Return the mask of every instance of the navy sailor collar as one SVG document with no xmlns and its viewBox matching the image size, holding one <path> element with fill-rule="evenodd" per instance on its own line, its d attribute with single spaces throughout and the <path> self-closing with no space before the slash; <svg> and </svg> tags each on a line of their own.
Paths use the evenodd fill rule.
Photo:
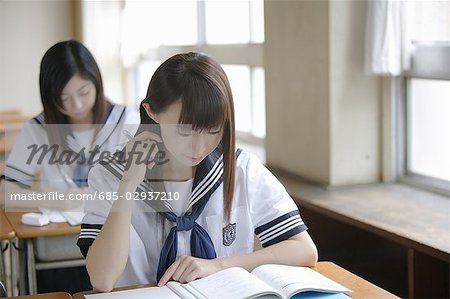
<svg viewBox="0 0 450 299">
<path fill-rule="evenodd" d="M 223 156 L 219 147 L 202 160 L 197 167 L 193 183 L 192 190 L 187 210 L 188 211 L 195 209 L 200 205 L 205 205 L 211 195 L 223 183 Z M 125 162 L 121 158 L 125 156 L 123 150 L 120 155 L 115 155 L 106 160 L 101 161 L 100 164 L 118 179 L 120 180 L 125 170 Z M 155 191 L 164 192 L 164 185 L 162 181 L 151 181 L 144 179 L 138 186 L 136 190 L 137 194 L 148 192 Z M 171 212 L 171 208 L 167 201 L 144 200 L 156 211 Z M 236 150 L 236 157 L 238 157 L 241 151 L 241 149 Z"/>
<path fill-rule="evenodd" d="M 104 122 L 101 129 L 97 133 L 92 144 L 91 149 L 97 146 L 100 148 L 108 139 L 125 116 L 126 106 L 118 105 L 108 102 L 107 108 L 104 117 Z M 78 144 L 72 134 L 67 136 L 67 146 L 75 152 L 79 152 L 81 149 L 81 145 Z M 46 123 L 44 113 L 42 112 L 33 119 L 37 123 L 41 125 L 45 128 Z"/>
</svg>

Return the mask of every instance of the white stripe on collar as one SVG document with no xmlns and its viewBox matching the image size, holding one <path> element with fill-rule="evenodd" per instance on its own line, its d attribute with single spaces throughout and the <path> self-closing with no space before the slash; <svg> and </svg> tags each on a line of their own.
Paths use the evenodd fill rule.
<svg viewBox="0 0 450 299">
<path fill-rule="evenodd" d="M 191 196 L 190 202 L 188 206 L 188 210 L 193 207 L 193 205 L 197 203 L 217 182 L 221 177 L 222 179 L 223 171 L 223 163 L 220 163 L 218 168 L 213 171 L 210 171 L 208 174 L 209 178 L 207 183 L 204 188 L 203 187 L 201 191 L 198 191 L 202 193 L 198 193 L 194 196 Z"/>
</svg>

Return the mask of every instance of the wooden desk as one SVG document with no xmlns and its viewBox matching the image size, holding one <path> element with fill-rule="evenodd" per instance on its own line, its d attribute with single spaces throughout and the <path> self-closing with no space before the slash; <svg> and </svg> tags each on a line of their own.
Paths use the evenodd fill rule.
<svg viewBox="0 0 450 299">
<path fill-rule="evenodd" d="M 80 226 L 71 226 L 67 223 L 51 223 L 42 227 L 25 225 L 21 223 L 21 218 L 24 212 L 4 212 L 11 225 L 19 242 L 19 247 L 25 249 L 19 252 L 20 257 L 19 260 L 19 270 L 15 269 L 22 274 L 18 277 L 20 281 L 19 285 L 21 294 L 26 294 L 26 285 L 28 285 L 28 290 L 29 294 L 35 294 L 37 291 L 36 272 L 36 268 L 45 264 L 48 269 L 67 266 L 60 261 L 54 262 L 36 263 L 34 252 L 33 238 L 78 234 L 80 231 Z M 86 263 L 83 258 L 78 260 L 71 260 L 69 266 L 82 266 Z M 29 281 L 24 281 L 26 276 Z M 26 270 L 27 275 L 24 274 Z"/>
<path fill-rule="evenodd" d="M 366 299 L 371 298 L 398 298 L 398 297 L 384 290 L 348 271 L 331 262 L 325 261 L 321 261 L 313 269 L 327 277 L 345 286 L 353 291 L 352 293 L 346 294 L 353 298 L 362 298 Z M 88 292 L 75 293 L 73 296 L 74 299 L 84 299 L 84 295 L 96 293 L 93 290 Z M 155 285 L 139 285 L 141 286 L 136 286 L 114 289 L 115 291 L 153 286 Z"/>
<path fill-rule="evenodd" d="M 356 275 L 333 263 L 328 261 L 324 261 L 319 263 L 313 269 L 327 277 L 345 286 L 353 291 L 352 293 L 348 293 L 348 295 L 353 298 L 400 298 L 383 289 L 363 279 Z"/>
<path fill-rule="evenodd" d="M 14 230 L 17 237 L 21 239 L 27 239 L 31 238 L 52 236 L 63 235 L 78 234 L 80 231 L 80 226 L 72 226 L 67 223 L 51 223 L 42 227 L 25 225 L 21 223 L 21 218 L 24 213 L 22 212 L 5 212 L 6 216 L 11 224 Z"/>
<path fill-rule="evenodd" d="M 4 241 L 0 243 L 0 279 L 6 286 L 7 290 L 12 288 L 13 280 L 12 275 L 13 277 L 12 268 L 13 270 L 12 261 L 13 259 L 11 253 L 12 252 L 11 247 L 11 240 L 15 238 L 15 234 L 13 229 L 8 220 L 3 210 L 0 210 L 0 241 Z M 6 265 L 9 265 L 9 269 L 8 274 L 6 271 Z M 5 256 L 4 252 L 8 252 Z M 7 257 L 8 261 L 5 259 Z M 8 275 L 9 273 L 9 279 Z"/>
<path fill-rule="evenodd" d="M 72 297 L 69 293 L 61 292 L 57 292 L 53 293 L 48 293 L 42 294 L 30 295 L 14 297 L 14 299 L 72 299 Z"/>
<path fill-rule="evenodd" d="M 33 117 L 33 115 L 22 114 L 18 112 L 0 112 L 0 154 L 3 155 L 10 151 L 10 150 L 14 144 L 15 140 L 19 134 L 23 126 L 24 122 Z"/>
<path fill-rule="evenodd" d="M 13 123 L 24 122 L 29 119 L 33 117 L 33 115 L 31 114 L 23 114 L 19 111 L 0 111 L 0 124 L 6 124 Z"/>
<path fill-rule="evenodd" d="M 10 240 L 14 238 L 15 237 L 15 233 L 5 214 L 5 213 L 2 209 L 0 212 L 0 240 Z"/>
</svg>

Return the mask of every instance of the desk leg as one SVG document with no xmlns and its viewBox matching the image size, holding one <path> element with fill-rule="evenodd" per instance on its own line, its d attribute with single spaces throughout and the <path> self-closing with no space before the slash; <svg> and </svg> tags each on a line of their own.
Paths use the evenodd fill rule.
<svg viewBox="0 0 450 299">
<path fill-rule="evenodd" d="M 37 290 L 35 262 L 34 248 L 33 239 L 25 239 L 26 244 L 27 264 L 27 270 L 28 284 L 29 294 L 33 295 L 37 293 Z"/>
<path fill-rule="evenodd" d="M 5 267 L 8 262 L 6 261 L 4 251 L 6 252 L 7 250 L 6 246 L 7 248 L 8 241 L 0 241 L 0 280 L 5 287 L 6 289 L 7 295 L 8 293 L 9 288 L 10 288 L 6 278 L 7 278 L 7 274 L 5 270 L 6 267 Z"/>
<path fill-rule="evenodd" d="M 18 284 L 20 275 L 19 259 L 18 250 L 16 250 L 18 242 L 18 239 L 12 239 L 10 243 L 10 259 L 11 263 L 10 267 L 11 271 L 11 290 L 12 296 L 18 296 L 19 294 Z"/>
<path fill-rule="evenodd" d="M 14 272 L 13 263 L 13 240 L 9 240 L 5 241 L 2 241 L 2 247 L 1 254 L 2 256 L 0 261 L 2 265 L 1 270 L 2 277 L 1 279 L 6 289 L 8 296 L 15 296 L 14 290 L 15 288 L 14 283 L 13 270 Z"/>
<path fill-rule="evenodd" d="M 26 279 L 26 251 L 24 239 L 19 239 L 17 249 L 18 247 L 17 253 L 18 251 L 18 259 L 19 279 L 18 277 L 19 285 L 19 295 L 23 295 L 22 296 L 27 294 Z"/>
</svg>

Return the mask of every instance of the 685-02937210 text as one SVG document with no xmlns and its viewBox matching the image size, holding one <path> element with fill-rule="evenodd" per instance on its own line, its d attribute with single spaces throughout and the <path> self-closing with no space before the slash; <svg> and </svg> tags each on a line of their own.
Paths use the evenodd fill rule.
<svg viewBox="0 0 450 299">
<path fill-rule="evenodd" d="M 116 200 L 120 199 L 133 200 L 156 200 L 167 201 L 178 200 L 180 196 L 179 192 L 159 192 L 155 191 L 139 192 L 127 192 L 124 194 L 118 194 L 118 192 L 97 192 L 97 191 L 93 194 L 95 198 L 97 195 L 99 200 Z"/>
<path fill-rule="evenodd" d="M 112 201 L 125 199 L 126 200 L 155 200 L 168 201 L 179 200 L 180 195 L 179 192 L 158 192 L 154 191 L 140 192 L 127 192 L 124 194 L 120 194 L 117 192 L 101 192 L 97 191 L 93 193 L 66 193 L 55 191 L 41 193 L 37 192 L 21 193 L 13 193 L 8 196 L 11 201 L 61 201 L 68 200 L 72 201 L 76 200 L 79 201 L 102 200 Z"/>
</svg>

